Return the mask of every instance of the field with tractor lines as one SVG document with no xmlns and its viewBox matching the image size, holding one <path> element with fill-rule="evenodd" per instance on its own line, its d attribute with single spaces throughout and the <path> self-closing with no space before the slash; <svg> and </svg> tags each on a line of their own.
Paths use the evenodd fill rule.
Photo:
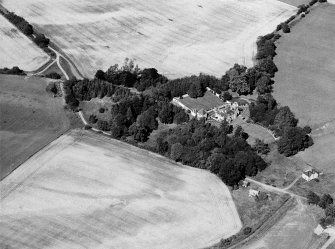
<svg viewBox="0 0 335 249">
<path fill-rule="evenodd" d="M 11 23 L 7 19 L 0 15 L 0 59 L 0 68 L 17 66 L 26 71 L 32 71 L 37 69 L 43 65 L 49 60 L 49 56 L 45 53 L 38 47 L 28 38 L 23 34 Z"/>
<path fill-rule="evenodd" d="M 218 177 L 206 171 L 176 164 L 162 157 L 124 143 L 83 130 L 74 130 L 61 137 L 36 154 L 1 182 L 0 248 L 24 249 L 29 248 L 147 248 L 202 248 L 218 242 L 222 238 L 228 237 L 238 232 L 242 225 L 234 203 L 227 187 Z"/>
<path fill-rule="evenodd" d="M 69 57 L 86 77 L 93 77 L 97 69 L 105 70 L 111 65 L 117 63 L 121 65 L 126 57 L 135 59 L 137 64 L 141 67 L 155 67 L 162 73 L 171 78 L 201 73 L 200 72 L 221 76 L 235 63 L 245 64 L 250 67 L 253 63 L 252 58 L 255 52 L 255 43 L 258 36 L 272 32 L 279 23 L 289 18 L 297 10 L 294 6 L 275 0 L 209 0 L 173 0 L 169 1 L 159 0 L 142 1 L 138 0 L 103 0 L 99 1 L 87 0 L 3 0 L 1 5 L 25 18 L 41 31 L 51 38 Z"/>
</svg>

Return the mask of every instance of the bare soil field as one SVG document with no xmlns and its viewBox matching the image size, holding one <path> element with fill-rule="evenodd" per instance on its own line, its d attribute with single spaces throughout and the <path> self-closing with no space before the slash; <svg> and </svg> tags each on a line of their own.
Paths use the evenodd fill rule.
<svg viewBox="0 0 335 249">
<path fill-rule="evenodd" d="M 1 157 L 0 164 L 0 179 L 4 178 L 8 174 L 24 161 L 43 147 L 68 130 L 70 126 L 70 122 L 64 110 L 61 98 L 54 98 L 46 93 L 47 80 L 35 77 L 28 77 L 0 75 L 0 132 L 1 142 L 0 153 Z"/>
<path fill-rule="evenodd" d="M 241 63 L 249 66 L 253 64 L 252 57 L 255 50 L 255 43 L 258 36 L 266 34 L 274 30 L 277 24 L 289 18 L 295 11 L 295 7 L 276 0 L 251 0 L 247 1 L 231 0 L 214 1 L 198 0 L 173 0 L 169 1 L 159 0 L 142 1 L 138 0 L 118 0 L 114 1 L 106 0 L 99 1 L 87 0 L 82 1 L 72 0 L 47 1 L 42 0 L 2 0 L 4 7 L 24 17 L 41 31 L 51 38 L 73 61 L 81 72 L 87 77 L 92 77 L 98 68 L 105 70 L 111 65 L 117 63 L 122 64 L 125 58 L 134 58 L 140 67 L 155 67 L 162 73 L 171 78 L 194 74 L 202 72 L 220 76 L 235 63 Z"/>
<path fill-rule="evenodd" d="M 201 248 L 213 244 L 222 238 L 231 236 L 240 230 L 241 222 L 229 190 L 219 178 L 209 172 L 175 164 L 163 157 L 118 141 L 83 130 L 74 130 L 55 141 L 36 154 L 0 183 L 1 189 L 0 239 L 2 248 L 7 245 L 11 248 L 121 248 Z"/>
<path fill-rule="evenodd" d="M 316 210 L 315 207 L 307 206 L 299 202 L 292 210 L 288 211 L 286 215 L 276 224 L 270 229 L 264 237 L 241 248 L 244 249 L 286 249 L 290 248 L 299 249 L 317 249 L 325 242 L 324 239 L 314 234 L 314 228 L 318 225 L 318 220 L 322 214 L 322 210 Z"/>
<path fill-rule="evenodd" d="M 318 188 L 330 192 L 334 192 L 335 181 L 327 175 L 335 176 L 335 100 L 334 96 L 335 92 L 335 81 L 334 77 L 335 67 L 335 46 L 334 48 L 335 32 L 334 20 L 335 12 L 335 5 L 329 4 L 323 4 L 318 7 L 313 9 L 310 13 L 293 27 L 291 33 L 282 37 L 279 41 L 275 61 L 280 71 L 275 75 L 274 94 L 275 98 L 280 102 L 289 106 L 298 118 L 301 125 L 309 124 L 313 129 L 312 136 L 315 144 L 292 158 L 303 161 L 308 165 L 316 168 L 324 172 L 326 176 Z M 304 183 L 302 188 L 306 189 L 310 184 Z"/>
<path fill-rule="evenodd" d="M 11 23 L 4 17 L 0 14 L 0 58 L 1 56 L 0 64 L 0 68 L 17 66 L 26 71 L 32 71 L 39 68 L 43 65 L 48 62 L 49 56 L 37 46 Z"/>
</svg>

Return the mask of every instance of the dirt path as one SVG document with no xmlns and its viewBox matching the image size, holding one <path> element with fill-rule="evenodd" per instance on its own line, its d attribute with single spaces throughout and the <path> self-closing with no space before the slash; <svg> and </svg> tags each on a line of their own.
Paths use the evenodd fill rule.
<svg viewBox="0 0 335 249">
<path fill-rule="evenodd" d="M 335 227 L 331 227 L 331 228 L 326 229 L 324 232 L 329 234 L 330 236 L 330 237 L 327 242 L 323 245 L 321 249 L 325 249 L 335 241 Z"/>
<path fill-rule="evenodd" d="M 280 188 L 265 184 L 265 183 L 260 182 L 248 177 L 246 177 L 246 180 L 258 185 L 265 189 L 269 191 L 282 193 L 284 194 L 288 194 L 292 196 L 292 197 L 296 197 L 298 199 L 306 199 L 306 198 L 295 194 L 287 190 L 291 187 L 300 179 L 300 177 L 295 179 L 290 185 L 282 189 L 283 188 Z"/>
</svg>

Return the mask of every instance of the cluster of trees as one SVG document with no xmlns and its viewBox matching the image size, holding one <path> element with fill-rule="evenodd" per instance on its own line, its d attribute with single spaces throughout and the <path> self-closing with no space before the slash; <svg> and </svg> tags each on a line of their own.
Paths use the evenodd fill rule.
<svg viewBox="0 0 335 249">
<path fill-rule="evenodd" d="M 35 32 L 32 25 L 27 22 L 24 18 L 17 15 L 13 12 L 9 12 L 3 15 L 20 30 L 26 35 L 33 38 L 33 40 L 37 45 L 43 49 L 47 47 L 49 45 L 50 41 L 48 38 L 46 38 L 44 34 L 40 34 Z M 35 37 L 31 36 L 35 33 Z"/>
<path fill-rule="evenodd" d="M 329 225 L 331 225 L 335 224 L 335 205 L 332 203 L 334 202 L 332 196 L 328 194 L 324 194 L 320 197 L 315 193 L 311 191 L 307 194 L 307 198 L 308 204 L 312 204 L 317 205 L 323 209 L 325 210 L 325 217 L 322 217 L 319 222 L 321 226 L 325 228 Z"/>
<path fill-rule="evenodd" d="M 121 67 L 117 64 L 112 66 L 105 72 L 98 70 L 95 75 L 96 79 L 107 81 L 115 85 L 121 85 L 127 87 L 135 87 L 139 91 L 143 91 L 151 87 L 155 87 L 158 85 L 163 84 L 167 82 L 167 78 L 159 73 L 155 68 L 148 68 L 141 70 L 135 65 L 133 60 L 126 58 L 123 66 Z"/>
<path fill-rule="evenodd" d="M 209 170 L 220 177 L 226 184 L 232 186 L 237 185 L 239 181 L 247 176 L 252 176 L 256 175 L 258 171 L 265 169 L 267 165 L 264 161 L 253 149 L 246 141 L 247 137 L 241 128 L 236 130 L 234 134 L 231 134 L 233 130 L 232 126 L 227 123 L 223 122 L 220 128 L 207 123 L 203 120 L 193 119 L 183 126 L 179 126 L 166 132 L 161 133 L 156 142 L 157 146 L 156 151 L 162 155 L 167 156 L 176 161 L 195 167 Z"/>
<path fill-rule="evenodd" d="M 250 68 L 236 64 L 223 75 L 220 79 L 214 76 L 202 74 L 179 78 L 173 80 L 169 80 L 164 76 L 158 73 L 156 69 L 152 68 L 148 68 L 141 70 L 130 60 L 126 59 L 124 66 L 120 67 L 117 64 L 111 67 L 105 72 L 99 70 L 96 72 L 95 79 L 109 82 L 115 85 L 121 85 L 127 87 L 134 87 L 139 91 L 144 91 L 150 88 L 157 99 L 171 99 L 174 97 L 180 97 L 186 93 L 193 98 L 202 97 L 206 91 L 207 86 L 219 93 L 224 92 L 230 89 L 234 92 L 245 95 L 253 92 L 255 88 L 261 93 L 266 93 L 271 91 L 273 82 L 271 79 L 277 69 L 272 60 L 268 60 L 265 56 L 259 62 L 257 66 Z"/>
<path fill-rule="evenodd" d="M 98 128 L 104 131 L 110 131 L 113 138 L 124 138 L 132 136 L 135 142 L 145 142 L 152 131 L 158 128 L 158 123 L 157 118 L 163 123 L 171 123 L 176 122 L 177 124 L 189 121 L 188 116 L 182 109 L 172 105 L 170 103 L 161 101 L 159 102 L 155 101 L 152 97 L 141 95 L 133 95 L 123 99 L 111 107 L 110 116 L 111 116 L 110 120 L 100 120 L 94 115 L 90 116 L 89 120 L 92 124 L 96 124 Z"/>
<path fill-rule="evenodd" d="M 45 77 L 53 79 L 61 79 L 61 75 L 55 72 L 52 72 L 47 74 L 46 73 Z"/>
<path fill-rule="evenodd" d="M 106 81 L 101 80 L 97 79 L 91 80 L 86 79 L 80 80 L 73 78 L 64 83 L 64 89 L 66 94 L 65 98 L 68 105 L 71 109 L 75 110 L 78 106 L 80 101 L 86 100 L 88 101 L 92 99 L 97 97 L 102 98 L 106 96 L 111 97 L 114 102 L 117 102 L 122 99 L 133 95 L 128 88 L 123 87 L 114 85 Z"/>
<path fill-rule="evenodd" d="M 313 141 L 309 134 L 311 132 L 311 128 L 307 126 L 303 128 L 297 127 L 298 121 L 295 117 L 288 106 L 280 107 L 277 104 L 277 103 L 271 94 L 267 94 L 263 95 L 259 95 L 256 102 L 250 105 L 250 117 L 253 121 L 262 125 L 272 130 L 277 136 L 281 136 L 278 142 L 278 151 L 286 156 L 291 156 L 308 147 L 313 145 Z"/>
<path fill-rule="evenodd" d="M 43 49 L 48 47 L 49 43 L 50 43 L 50 39 L 45 37 L 45 35 L 43 34 L 35 34 L 35 38 L 34 36 L 33 40 L 35 43 L 37 45 Z"/>
<path fill-rule="evenodd" d="M 19 16 L 12 12 L 7 12 L 9 13 L 5 14 L 5 17 L 27 36 L 31 36 L 34 32 L 32 25 L 31 25 L 23 18 Z"/>
<path fill-rule="evenodd" d="M 24 71 L 19 68 L 19 67 L 16 66 L 12 68 L 11 69 L 7 68 L 0 69 L 0 74 L 4 74 L 17 75 L 26 75 Z"/>
</svg>

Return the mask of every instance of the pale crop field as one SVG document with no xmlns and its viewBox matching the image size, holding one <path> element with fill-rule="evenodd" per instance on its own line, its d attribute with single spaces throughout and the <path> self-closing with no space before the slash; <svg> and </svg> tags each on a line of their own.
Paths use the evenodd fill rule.
<svg viewBox="0 0 335 249">
<path fill-rule="evenodd" d="M 49 60 L 49 56 L 45 53 L 38 47 L 28 38 L 4 17 L 0 14 L 0 68 L 17 66 L 22 69 L 26 71 L 32 71 L 37 69 L 43 65 Z"/>
<path fill-rule="evenodd" d="M 176 164 L 162 157 L 124 143 L 83 130 L 73 130 L 70 134 L 64 135 L 36 154 L 1 182 L 0 248 L 58 248 L 89 248 L 100 249 L 111 248 L 154 248 L 165 249 L 202 248 L 218 242 L 222 238 L 228 237 L 239 231 L 242 225 L 234 203 L 227 187 L 218 177 L 206 171 Z"/>
<path fill-rule="evenodd" d="M 48 36 L 71 58 L 81 72 L 88 77 L 93 77 L 97 69 L 105 70 L 111 65 L 117 63 L 122 64 L 126 57 L 135 59 L 137 64 L 141 67 L 155 67 L 162 73 L 171 78 L 195 74 L 202 72 L 218 76 L 224 75 L 225 71 L 236 63 L 253 66 L 252 58 L 255 52 L 255 43 L 258 36 L 272 32 L 279 23 L 289 18 L 297 10 L 294 6 L 275 0 L 170 0 L 112 0 L 98 0 L 3 0 L 2 4 L 7 8 L 24 17 Z"/>
</svg>

